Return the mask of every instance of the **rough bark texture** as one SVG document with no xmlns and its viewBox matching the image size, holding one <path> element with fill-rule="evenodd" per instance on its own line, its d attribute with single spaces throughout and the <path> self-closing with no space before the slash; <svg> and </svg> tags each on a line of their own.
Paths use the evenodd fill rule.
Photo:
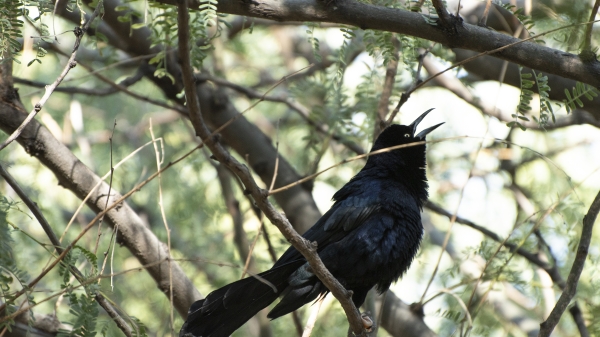
<svg viewBox="0 0 600 337">
<path fill-rule="evenodd" d="M 339 1 L 328 7 L 326 1 L 308 0 L 291 0 L 287 1 L 267 0 L 249 2 L 233 0 L 223 0 L 218 3 L 218 12 L 282 21 L 298 21 L 327 22 L 345 24 L 365 29 L 373 29 L 401 33 L 441 43 L 454 48 L 460 48 L 480 52 L 489 51 L 518 42 L 517 38 L 485 28 L 465 23 L 457 28 L 457 34 L 448 34 L 437 26 L 429 25 L 420 14 L 398 9 L 375 6 L 354 1 Z M 548 73 L 583 82 L 600 88 L 600 61 L 583 62 L 577 55 L 550 48 L 528 41 L 492 54 L 495 57 Z M 199 2 L 192 0 L 190 8 L 198 8 Z M 161 0 L 160 2 L 174 5 L 174 0 Z"/>
</svg>

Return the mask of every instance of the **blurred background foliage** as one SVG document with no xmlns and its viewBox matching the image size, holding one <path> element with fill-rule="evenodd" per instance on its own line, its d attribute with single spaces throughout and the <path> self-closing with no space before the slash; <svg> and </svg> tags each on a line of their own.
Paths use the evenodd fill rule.
<svg viewBox="0 0 600 337">
<path fill-rule="evenodd" d="M 419 55 L 429 48 L 429 58 L 446 67 L 455 60 L 450 48 L 412 37 L 327 24 L 277 23 L 207 11 L 193 12 L 193 29 L 198 40 L 194 66 L 203 73 L 263 93 L 284 77 L 315 62 L 314 66 L 277 85 L 269 95 L 294 101 L 308 109 L 307 117 L 279 102 L 261 102 L 243 115 L 275 142 L 282 157 L 288 160 L 301 176 L 312 174 L 357 154 L 331 135 L 337 135 L 365 150 L 372 145 L 375 112 L 383 89 L 387 64 L 398 55 L 399 63 L 389 107 L 393 108 L 403 92 L 428 74 L 419 67 Z M 523 131 L 517 126 L 507 127 L 507 121 L 491 117 L 435 81 L 414 93 L 401 110 L 396 122 L 409 123 L 427 108 L 437 109 L 424 121 L 429 125 L 447 123 L 432 134 L 428 148 L 428 174 L 431 200 L 451 213 L 480 225 L 552 262 L 553 257 L 565 280 L 573 261 L 584 214 L 600 186 L 600 133 L 593 125 L 574 125 L 557 129 Z M 427 229 L 421 251 L 407 275 L 390 289 L 407 304 L 424 300 L 425 323 L 441 336 L 468 334 L 475 336 L 527 336 L 544 319 L 560 292 L 539 268 L 503 248 L 480 232 L 426 209 L 423 220 Z M 244 262 L 234 242 L 233 222 L 225 205 L 218 170 L 224 170 L 202 150 L 162 174 L 163 205 L 159 204 L 159 180 L 155 180 L 127 200 L 161 241 L 167 243 L 167 232 L 159 210 L 163 207 L 170 231 L 172 253 L 203 295 L 242 276 Z M 189 121 L 177 113 L 118 92 L 107 96 L 56 92 L 36 117 L 91 170 L 102 176 L 116 163 L 152 140 L 149 127 L 160 141 L 162 163 L 173 161 L 198 144 Z M 169 301 L 126 249 L 111 244 L 112 230 L 104 223 L 99 232 L 94 229 L 79 242 L 81 249 L 73 253 L 72 262 L 87 274 L 100 267 L 105 256 L 109 258 L 104 274 L 126 272 L 102 279 L 98 286 L 122 311 L 138 320 L 142 335 L 171 336 Z M 11 51 L 14 61 L 6 60 L 10 48 L 4 49 L 4 62 L 13 62 L 15 78 L 49 84 L 55 80 L 66 59 L 55 50 L 71 51 L 73 23 L 51 14 L 53 3 L 45 1 L 2 0 L 0 8 L 17 8 L 22 29 L 9 11 L 19 48 Z M 0 239 L 5 255 L 1 257 L 2 301 L 9 301 L 11 293 L 23 287 L 18 280 L 30 281 L 46 266 L 52 255 L 48 239 L 28 210 L 7 184 L 1 183 L 3 221 Z M 57 234 L 64 234 L 64 242 L 71 241 L 95 214 L 86 207 L 66 233 L 66 225 L 81 201 L 60 186 L 51 172 L 15 142 L 0 153 L 0 160 L 39 206 Z M 594 1 L 546 1 L 514 4 L 530 17 L 536 33 L 587 20 Z M 136 73 L 138 64 L 118 65 L 130 56 L 98 34 L 85 38 L 78 58 L 117 83 Z M 576 297 L 591 334 L 600 334 L 599 230 L 596 226 L 589 255 Z M 176 46 L 174 8 L 153 2 L 128 1 L 122 6 L 135 10 L 120 17 L 125 21 L 136 15 L 152 33 L 151 40 L 167 49 Z M 522 88 L 482 78 L 461 68 L 451 71 L 474 96 L 500 110 L 517 114 Z M 156 152 L 148 144 L 113 173 L 112 187 L 123 194 L 156 171 Z M 363 167 L 363 159 L 341 165 L 318 176 L 309 186 L 321 213 L 329 209 L 331 195 Z M 74 288 L 69 296 L 58 296 L 36 307 L 36 312 L 56 315 L 69 329 L 77 319 L 86 310 L 79 308 L 86 293 Z M 346 334 L 347 323 L 339 304 L 330 295 L 321 310 L 313 336 L 338 336 Z M 239 205 L 248 242 L 254 241 L 261 221 L 235 178 L 225 172 Z M 543 38 L 547 45 L 564 51 L 579 52 L 585 30 L 580 25 Z M 107 86 L 82 67 L 75 67 L 61 86 L 95 90 Z M 31 292 L 31 301 L 41 302 L 66 284 L 57 268 Z M 98 307 L 95 328 L 78 334 L 116 336 L 122 333 Z M 273 264 L 265 240 L 260 237 L 253 252 L 257 270 L 265 270 Z M 163 92 L 150 80 L 144 77 L 128 89 L 164 101 Z M 40 99 L 44 89 L 18 83 L 21 100 L 28 110 Z M 478 271 L 485 262 L 489 263 L 470 306 L 471 328 L 458 301 L 469 303 L 478 275 L 464 265 L 473 264 Z M 271 322 L 274 336 L 296 334 L 290 315 Z M 439 236 L 451 228 L 452 234 L 430 289 L 424 293 L 441 251 Z M 264 223 L 277 256 L 289 246 L 275 228 Z M 555 336 L 572 336 L 578 333 L 570 314 L 564 314 Z M 255 101 L 232 89 L 228 98 L 242 112 Z M 526 116 L 540 116 L 539 95 L 533 94 Z M 557 119 L 568 116 L 564 101 L 551 102 Z M 369 3 L 407 9 L 407 2 L 376 0 Z M 156 76 L 171 76 L 160 66 L 165 53 L 155 58 Z M 257 327 L 249 324 L 233 336 L 257 335 Z M 482 6 L 483 2 L 463 0 L 463 6 Z M 311 306 L 299 310 L 304 323 Z M 184 321 L 175 315 L 175 331 Z M 70 2 L 68 6 L 87 8 L 83 3 Z M 307 120 L 328 132 L 319 133 Z M 448 9 L 456 11 L 456 4 L 448 0 Z M 597 28 L 592 45 L 598 46 Z M 429 1 L 420 10 L 426 15 Z M 67 284 L 78 284 L 68 276 Z M 539 231 L 531 232 L 540 220 Z M 96 262 L 84 253 L 96 255 Z M 381 329 L 379 336 L 390 335 Z"/>
</svg>

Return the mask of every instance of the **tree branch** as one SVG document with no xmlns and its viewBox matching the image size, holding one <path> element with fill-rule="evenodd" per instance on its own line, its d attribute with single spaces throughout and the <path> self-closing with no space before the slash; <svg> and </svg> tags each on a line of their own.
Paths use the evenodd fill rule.
<svg viewBox="0 0 600 337">
<path fill-rule="evenodd" d="M 596 196 L 583 220 L 583 226 L 580 240 L 573 265 L 569 274 L 564 290 L 550 315 L 545 322 L 540 324 L 541 329 L 538 335 L 543 337 L 550 336 L 555 327 L 558 323 L 563 313 L 575 295 L 579 279 L 587 257 L 592 234 L 593 227 L 600 210 L 600 191 Z"/>
<path fill-rule="evenodd" d="M 351 300 L 352 293 L 346 290 L 330 273 L 320 259 L 316 251 L 316 245 L 307 241 L 296 232 L 290 224 L 270 203 L 267 198 L 267 192 L 259 188 L 249 172 L 248 168 L 240 163 L 227 152 L 212 136 L 204 121 L 201 113 L 194 81 L 189 52 L 189 11 L 186 0 L 177 0 L 178 10 L 178 18 L 179 56 L 181 61 L 183 78 L 188 108 L 190 112 L 190 118 L 197 134 L 210 149 L 214 156 L 222 163 L 239 176 L 246 188 L 253 197 L 259 207 L 265 214 L 279 229 L 286 238 L 307 260 L 313 271 L 317 276 L 340 302 L 346 313 L 352 330 L 356 336 L 364 335 L 364 329 L 360 314 Z"/>
<path fill-rule="evenodd" d="M 110 88 L 95 88 L 93 89 L 77 87 L 57 87 L 54 91 L 59 92 L 74 94 L 82 94 L 96 96 L 105 96 L 113 94 L 119 92 L 119 88 L 114 86 Z M 116 85 L 128 87 L 136 83 L 143 78 L 144 74 L 140 71 L 132 76 L 128 77 Z M 13 82 L 39 88 L 43 88 L 47 86 L 45 83 L 21 78 L 15 77 Z"/>
<path fill-rule="evenodd" d="M 529 41 L 514 45 L 522 40 L 491 30 L 474 25 L 464 23 L 459 31 L 460 39 L 453 39 L 440 28 L 426 23 L 421 14 L 398 9 L 375 6 L 351 0 L 339 2 L 334 6 L 326 6 L 322 1 L 312 0 L 291 0 L 287 1 L 267 0 L 248 2 L 233 0 L 222 0 L 217 4 L 218 11 L 224 13 L 249 16 L 279 21 L 303 21 L 340 23 L 367 29 L 390 31 L 430 40 L 457 48 L 461 48 L 479 52 L 488 52 L 506 46 L 512 46 L 492 54 L 495 57 L 548 73 L 580 81 L 600 88 L 600 62 L 584 62 L 576 55 L 547 47 Z M 200 2 L 196 0 L 190 0 L 190 8 L 198 9 Z M 160 0 L 161 3 L 174 4 L 176 0 Z"/>
<path fill-rule="evenodd" d="M 580 57 L 588 61 L 596 61 L 597 59 L 595 53 L 592 51 L 591 42 L 593 27 L 593 22 L 594 22 L 600 6 L 600 0 L 596 0 L 592 9 L 590 16 L 589 23 L 586 27 L 584 43 Z"/>
<path fill-rule="evenodd" d="M 449 14 L 441 0 L 432 0 L 432 3 L 435 10 L 439 18 L 439 21 L 441 25 L 446 31 L 450 31 L 454 25 L 453 21 L 453 17 Z"/>
</svg>

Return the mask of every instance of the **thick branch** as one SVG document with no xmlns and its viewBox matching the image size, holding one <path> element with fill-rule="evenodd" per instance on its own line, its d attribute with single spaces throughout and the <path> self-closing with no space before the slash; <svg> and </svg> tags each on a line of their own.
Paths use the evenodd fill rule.
<svg viewBox="0 0 600 337">
<path fill-rule="evenodd" d="M 312 0 L 291 0 L 287 1 L 267 0 L 248 2 L 233 0 L 221 0 L 218 5 L 218 12 L 262 18 L 279 21 L 297 21 L 330 22 L 350 25 L 366 29 L 373 29 L 401 33 L 437 42 L 454 47 L 480 52 L 489 51 L 518 42 L 517 38 L 474 25 L 464 23 L 458 30 L 458 38 L 451 38 L 439 27 L 427 24 L 420 14 L 397 9 L 375 6 L 355 1 L 338 1 L 335 6 L 326 6 L 322 1 Z M 495 57 L 548 73 L 580 81 L 600 88 L 600 62 L 584 62 L 576 55 L 547 47 L 528 41 L 507 48 L 492 55 Z M 198 8 L 199 2 L 194 0 L 189 3 L 191 8 Z M 173 4 L 175 0 L 160 0 L 159 2 Z"/>
<path fill-rule="evenodd" d="M 400 299 L 391 291 L 387 291 L 383 305 L 382 320 L 382 327 L 393 336 L 416 337 L 434 337 L 438 336 L 423 322 L 423 317 Z M 378 298 L 377 306 L 380 306 L 380 301 Z"/>
</svg>

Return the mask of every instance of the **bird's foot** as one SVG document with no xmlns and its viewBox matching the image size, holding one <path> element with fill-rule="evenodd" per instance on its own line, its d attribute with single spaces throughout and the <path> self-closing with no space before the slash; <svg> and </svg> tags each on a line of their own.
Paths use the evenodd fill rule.
<svg viewBox="0 0 600 337">
<path fill-rule="evenodd" d="M 369 313 L 363 313 L 361 314 L 361 318 L 363 325 L 364 329 L 368 332 L 370 332 L 373 330 L 374 324 L 373 320 L 372 319 L 368 314 Z"/>
</svg>

